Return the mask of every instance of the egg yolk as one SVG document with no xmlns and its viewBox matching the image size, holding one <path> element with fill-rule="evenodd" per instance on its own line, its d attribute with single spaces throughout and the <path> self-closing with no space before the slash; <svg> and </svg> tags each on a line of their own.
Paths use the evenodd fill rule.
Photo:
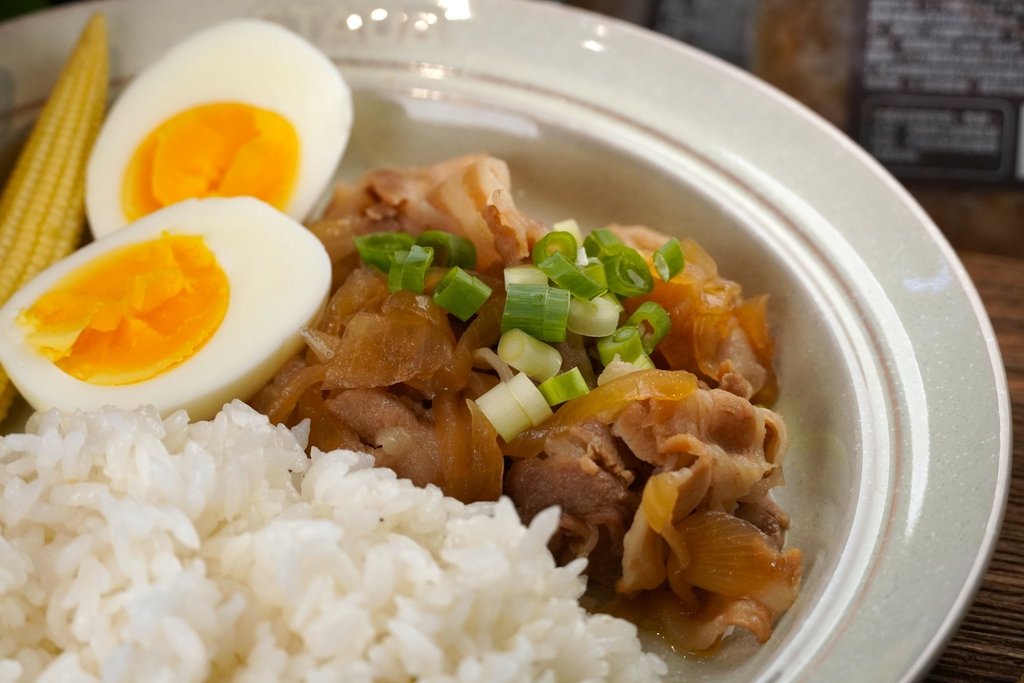
<svg viewBox="0 0 1024 683">
<path fill-rule="evenodd" d="M 133 221 L 158 209 L 188 198 L 250 196 L 258 198 L 283 210 L 294 189 L 299 159 L 299 138 L 292 124 L 277 113 L 242 103 L 225 102 L 202 105 L 180 112 L 161 124 L 147 136 L 134 153 L 123 179 L 121 200 L 128 221 Z"/>
<path fill-rule="evenodd" d="M 153 378 L 190 358 L 211 338 L 225 316 L 230 295 L 227 277 L 201 236 L 191 235 L 164 235 L 156 239 L 123 247 L 100 257 L 66 276 L 20 315 L 19 322 L 28 329 L 27 340 L 65 372 L 85 382 L 101 385 L 125 385 Z"/>
</svg>

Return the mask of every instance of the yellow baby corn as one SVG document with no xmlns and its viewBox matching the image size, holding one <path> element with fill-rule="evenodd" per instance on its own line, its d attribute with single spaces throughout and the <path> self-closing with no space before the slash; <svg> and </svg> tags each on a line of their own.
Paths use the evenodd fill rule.
<svg viewBox="0 0 1024 683">
<path fill-rule="evenodd" d="M 69 253 L 79 244 L 84 224 L 84 187 L 86 162 L 100 126 L 105 108 L 109 75 L 106 23 L 103 15 L 94 15 L 86 26 L 77 45 L 60 73 L 58 80 L 33 129 L 0 199 L 0 304 L 4 303 L 22 285 L 40 271 Z M 13 397 L 6 373 L 0 369 L 0 420 L 6 415 Z"/>
</svg>

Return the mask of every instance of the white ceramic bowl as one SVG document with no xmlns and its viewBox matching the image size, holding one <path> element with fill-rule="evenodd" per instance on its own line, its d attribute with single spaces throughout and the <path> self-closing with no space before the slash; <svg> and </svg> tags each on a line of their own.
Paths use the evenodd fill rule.
<svg viewBox="0 0 1024 683">
<path fill-rule="evenodd" d="M 778 403 L 793 436 L 781 501 L 793 519 L 789 542 L 805 551 L 803 592 L 764 647 L 739 638 L 710 661 L 690 661 L 669 653 L 675 678 L 690 680 L 899 680 L 920 675 L 952 631 L 973 595 L 996 539 L 1007 489 L 1010 447 L 1008 399 L 994 336 L 970 281 L 940 234 L 899 185 L 850 141 L 788 98 L 713 58 L 635 27 L 552 4 L 502 0 L 182 0 L 171 2 L 106 0 L 36 15 L 0 25 L 0 175 L 29 124 L 85 18 L 96 9 L 108 13 L 115 84 L 122 83 L 179 38 L 218 19 L 248 14 L 276 20 L 306 35 L 334 60 L 356 92 L 356 119 L 341 175 L 352 178 L 372 166 L 428 163 L 464 152 L 485 150 L 510 162 L 518 202 L 548 221 L 572 216 L 590 228 L 611 221 L 639 223 L 698 239 L 747 293 L 770 292 L 782 395 Z"/>
</svg>

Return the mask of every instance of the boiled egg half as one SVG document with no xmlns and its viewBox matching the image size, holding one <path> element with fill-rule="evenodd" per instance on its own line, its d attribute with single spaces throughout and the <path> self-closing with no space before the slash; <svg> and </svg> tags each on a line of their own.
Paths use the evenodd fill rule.
<svg viewBox="0 0 1024 683">
<path fill-rule="evenodd" d="M 298 220 L 305 218 L 330 182 L 347 143 L 352 123 L 351 91 L 335 65 L 304 38 L 276 24 L 254 19 L 237 19 L 218 24 L 185 39 L 143 71 L 124 90 L 108 114 L 89 159 L 86 175 L 87 218 L 95 238 L 101 237 L 159 209 L 189 198 L 244 196 L 257 197 Z"/>
<path fill-rule="evenodd" d="M 304 226 L 258 199 L 244 197 L 187 200 L 153 213 L 103 239 L 90 244 L 36 276 L 0 309 L 0 363 L 18 390 L 35 409 L 96 409 L 108 404 L 128 409 L 149 403 L 165 414 L 184 407 L 193 419 L 207 419 L 231 399 L 251 397 L 303 344 L 298 331 L 316 317 L 326 300 L 331 282 L 331 265 L 324 247 Z"/>
</svg>

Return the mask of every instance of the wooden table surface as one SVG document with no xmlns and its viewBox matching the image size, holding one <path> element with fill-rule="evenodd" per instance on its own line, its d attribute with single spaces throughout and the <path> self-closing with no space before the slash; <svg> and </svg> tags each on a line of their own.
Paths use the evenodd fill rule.
<svg viewBox="0 0 1024 683">
<path fill-rule="evenodd" d="M 976 597 L 959 629 L 927 676 L 925 681 L 1024 681 L 1024 260 L 960 251 L 961 259 L 972 277 L 990 316 L 999 342 L 1008 379 L 1013 420 L 1013 466 L 1008 505 L 1002 530 L 993 558 Z"/>
</svg>

